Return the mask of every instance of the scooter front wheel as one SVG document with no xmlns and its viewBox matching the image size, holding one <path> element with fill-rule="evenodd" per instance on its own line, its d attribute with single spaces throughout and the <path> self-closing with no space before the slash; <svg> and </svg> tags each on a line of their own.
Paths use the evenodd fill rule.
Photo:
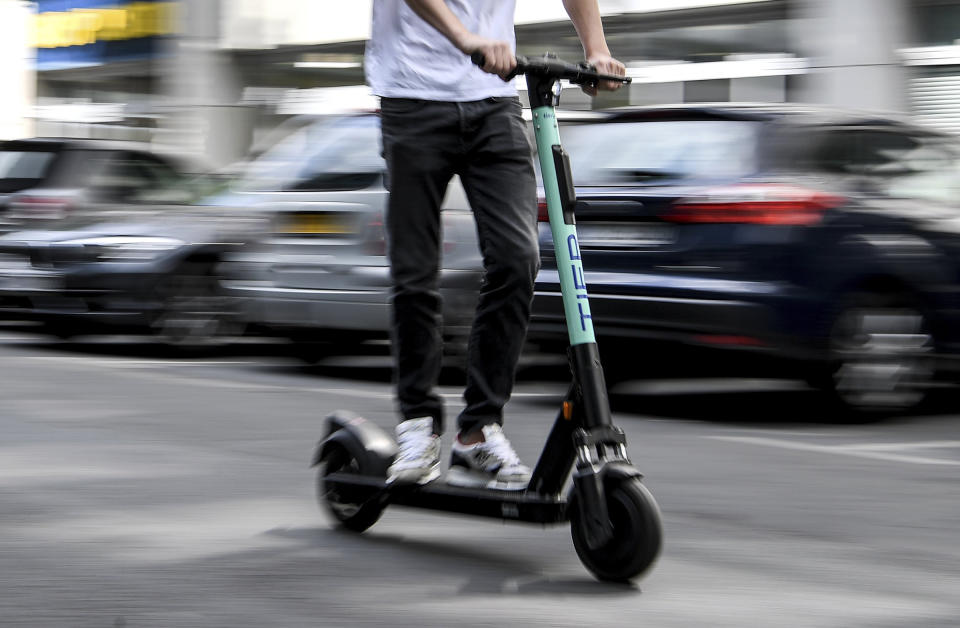
<svg viewBox="0 0 960 628">
<path fill-rule="evenodd" d="M 359 503 L 344 500 L 334 486 L 326 482 L 326 477 L 333 473 L 342 472 L 363 475 L 365 471 L 360 462 L 342 444 L 330 444 L 322 459 L 318 478 L 317 489 L 318 501 L 325 506 L 327 510 L 344 528 L 357 532 L 362 532 L 374 524 L 381 517 L 384 507 L 377 499 Z"/>
<path fill-rule="evenodd" d="M 576 492 L 571 497 L 569 504 L 572 537 L 575 549 L 583 564 L 600 580 L 622 582 L 629 581 L 641 575 L 651 567 L 659 555 L 662 543 L 662 526 L 658 507 L 653 497 L 644 485 L 637 478 L 619 478 L 605 483 L 605 494 L 609 516 L 613 529 L 613 539 L 598 548 L 591 548 L 587 541 L 587 532 L 581 514 Z"/>
</svg>

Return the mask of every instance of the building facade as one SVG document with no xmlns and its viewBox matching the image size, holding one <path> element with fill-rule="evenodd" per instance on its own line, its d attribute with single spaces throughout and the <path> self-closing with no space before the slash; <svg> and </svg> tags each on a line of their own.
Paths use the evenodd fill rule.
<svg viewBox="0 0 960 628">
<path fill-rule="evenodd" d="M 215 166 L 227 165 L 269 138 L 269 130 L 289 115 L 364 105 L 362 56 L 369 29 L 370 0 L 335 3 L 312 0 L 39 0 L 34 15 L 39 131 L 147 138 L 205 156 Z M 590 101 L 573 89 L 563 100 L 568 107 L 715 101 L 798 101 L 915 114 L 920 121 L 951 130 L 960 130 L 960 47 L 960 3 L 935 0 L 599 0 L 610 46 L 634 79 L 630 88 Z M 517 34 L 519 53 L 531 55 L 549 50 L 574 60 L 583 53 L 560 2 L 517 0 Z"/>
</svg>

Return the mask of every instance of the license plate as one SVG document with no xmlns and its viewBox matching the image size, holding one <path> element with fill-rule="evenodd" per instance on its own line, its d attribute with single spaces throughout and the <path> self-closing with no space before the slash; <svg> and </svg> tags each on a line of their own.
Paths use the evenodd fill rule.
<svg viewBox="0 0 960 628">
<path fill-rule="evenodd" d="M 599 224 L 581 224 L 577 226 L 579 244 L 581 249 L 598 248 L 642 248 L 661 247 L 674 243 L 676 239 L 674 225 L 657 223 L 603 223 Z"/>
<path fill-rule="evenodd" d="M 28 257 L 10 254 L 0 254 L 0 274 L 20 274 L 34 270 Z"/>
<path fill-rule="evenodd" d="M 281 222 L 279 233 L 305 235 L 342 234 L 351 233 L 347 221 L 337 214 L 313 213 L 299 213 L 286 216 Z"/>
<path fill-rule="evenodd" d="M 51 291 L 61 289 L 62 283 L 60 275 L 49 273 L 30 273 L 16 274 L 8 273 L 6 274 L 0 274 L 0 291 L 17 292 Z"/>
</svg>

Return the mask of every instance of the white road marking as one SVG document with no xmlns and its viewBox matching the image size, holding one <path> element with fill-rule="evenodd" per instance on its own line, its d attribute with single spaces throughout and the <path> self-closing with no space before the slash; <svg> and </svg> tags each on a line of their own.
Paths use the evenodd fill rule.
<svg viewBox="0 0 960 628">
<path fill-rule="evenodd" d="M 854 436 L 860 434 L 869 434 L 869 432 L 864 430 L 853 430 L 848 428 L 844 428 L 841 433 L 835 430 L 828 431 L 812 429 L 792 429 L 748 428 L 741 427 L 731 428 L 723 427 L 719 431 L 735 434 L 752 434 L 771 435 L 779 437 L 786 436 L 819 437 L 836 436 L 840 433 L 844 436 Z"/>
<path fill-rule="evenodd" d="M 903 449 L 911 449 L 913 444 L 909 443 L 895 444 L 826 445 L 822 445 L 770 438 L 754 437 L 720 436 L 706 436 L 705 438 L 745 444 L 773 447 L 790 450 L 849 456 L 870 459 L 925 465 L 935 465 L 960 466 L 960 460 L 956 460 L 897 454 L 888 452 Z M 951 448 L 960 446 L 959 441 L 938 441 L 941 445 L 935 445 L 929 442 L 919 443 L 920 448 Z"/>
<path fill-rule="evenodd" d="M 124 376 L 152 381 L 162 380 L 178 384 L 231 390 L 273 392 L 298 392 L 316 394 L 334 394 L 348 397 L 385 399 L 392 398 L 392 393 L 368 390 L 357 390 L 345 388 L 335 388 L 315 386 L 298 386 L 276 385 L 234 381 L 212 378 L 188 378 L 161 372 L 154 372 L 148 373 L 133 371 L 122 371 L 118 373 Z"/>
<path fill-rule="evenodd" d="M 751 378 L 700 378 L 696 379 L 660 379 L 643 381 L 633 380 L 620 383 L 612 387 L 614 392 L 621 394 L 634 394 L 654 396 L 659 395 L 669 396 L 693 394 L 742 393 L 799 391 L 809 390 L 809 387 L 798 381 L 781 379 Z"/>
<path fill-rule="evenodd" d="M 189 366 L 211 366 L 234 365 L 261 364 L 252 360 L 241 361 L 193 360 L 150 360 L 115 358 L 97 358 L 85 356 L 23 356 L 22 359 L 60 363 L 70 365 L 82 363 L 88 365 L 115 367 Z"/>
<path fill-rule="evenodd" d="M 926 442 L 900 443 L 884 443 L 872 444 L 852 445 L 848 446 L 850 449 L 870 451 L 894 451 L 904 449 L 931 449 L 960 448 L 960 441 L 928 441 Z"/>
<path fill-rule="evenodd" d="M 340 388 L 301 386 L 295 386 L 234 381 L 214 378 L 191 378 L 155 371 L 149 374 L 137 373 L 125 369 L 132 368 L 147 368 L 171 366 L 215 366 L 261 364 L 255 361 L 138 360 L 118 358 L 98 358 L 83 356 L 25 356 L 26 359 L 44 362 L 52 362 L 72 368 L 81 367 L 88 369 L 90 365 L 117 369 L 121 375 L 129 377 L 154 380 L 161 379 L 173 383 L 196 386 L 232 390 L 265 391 L 279 392 L 286 391 L 331 394 L 336 394 L 350 397 L 388 399 L 393 397 L 393 392 L 386 392 Z M 551 392 L 514 392 L 511 398 L 554 398 L 564 394 L 562 389 Z M 462 392 L 439 393 L 443 399 L 460 400 Z"/>
<path fill-rule="evenodd" d="M 511 395 L 511 399 L 524 398 L 557 398 L 563 395 L 565 390 L 559 390 L 552 392 L 513 392 Z M 451 399 L 459 401 L 462 399 L 462 392 L 458 392 L 454 393 L 440 393 L 439 396 L 445 399 Z"/>
</svg>

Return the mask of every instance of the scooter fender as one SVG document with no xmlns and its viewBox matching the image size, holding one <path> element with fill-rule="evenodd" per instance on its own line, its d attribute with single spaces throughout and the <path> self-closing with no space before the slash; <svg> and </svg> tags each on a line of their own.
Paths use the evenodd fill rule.
<svg viewBox="0 0 960 628">
<path fill-rule="evenodd" d="M 600 469 L 603 485 L 605 487 L 621 482 L 625 480 L 634 479 L 642 480 L 643 474 L 629 463 L 620 461 L 607 461 Z"/>
<path fill-rule="evenodd" d="M 313 457 L 311 467 L 321 463 L 332 445 L 336 444 L 345 448 L 359 463 L 364 475 L 385 476 L 387 471 L 397 452 L 397 445 L 389 435 L 377 426 L 360 416 L 346 410 L 338 410 L 326 418 L 327 436 L 319 442 Z"/>
<path fill-rule="evenodd" d="M 636 468 L 629 463 L 624 461 L 606 461 L 595 467 L 595 474 L 600 478 L 600 485 L 604 490 L 625 480 L 634 479 L 643 480 L 643 474 Z M 568 501 L 572 494 L 576 489 L 576 485 L 572 485 L 568 497 Z"/>
</svg>

